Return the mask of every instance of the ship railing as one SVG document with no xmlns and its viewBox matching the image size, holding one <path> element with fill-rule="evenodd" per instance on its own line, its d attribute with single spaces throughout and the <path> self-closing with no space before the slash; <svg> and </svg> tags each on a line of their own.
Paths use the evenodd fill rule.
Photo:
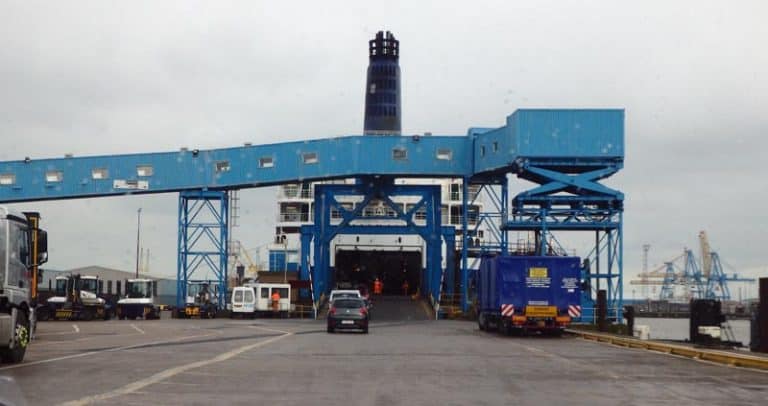
<svg viewBox="0 0 768 406">
<path fill-rule="evenodd" d="M 306 212 L 297 212 L 295 213 L 279 213 L 277 217 L 277 221 L 282 222 L 306 222 L 311 221 L 310 213 Z"/>
</svg>

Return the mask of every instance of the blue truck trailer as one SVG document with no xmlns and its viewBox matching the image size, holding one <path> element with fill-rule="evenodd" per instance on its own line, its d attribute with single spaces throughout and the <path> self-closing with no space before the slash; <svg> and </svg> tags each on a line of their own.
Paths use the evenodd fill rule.
<svg viewBox="0 0 768 406">
<path fill-rule="evenodd" d="M 534 256 L 486 256 L 482 258 L 477 280 L 478 300 L 478 325 L 481 330 L 497 329 L 503 334 L 535 332 L 558 335 L 576 318 L 581 315 L 580 296 L 581 280 L 580 257 Z"/>
</svg>

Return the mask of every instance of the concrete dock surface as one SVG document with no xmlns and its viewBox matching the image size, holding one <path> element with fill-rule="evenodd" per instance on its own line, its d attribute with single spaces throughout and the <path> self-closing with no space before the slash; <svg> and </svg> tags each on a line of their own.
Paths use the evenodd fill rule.
<svg viewBox="0 0 768 406">
<path fill-rule="evenodd" d="M 158 405 L 221 404 L 320 405 L 559 405 L 760 405 L 768 399 L 768 373 L 713 364 L 637 349 L 621 348 L 578 338 L 508 337 L 480 331 L 473 322 L 416 320 L 394 321 L 373 319 L 369 334 L 350 333 L 326 334 L 324 321 L 284 319 L 230 320 L 180 320 L 64 322 L 40 322 L 36 341 L 31 344 L 24 363 L 16 365 L 0 364 L 4 396 L 22 396 L 19 404 L 39 405 L 60 404 Z"/>
</svg>

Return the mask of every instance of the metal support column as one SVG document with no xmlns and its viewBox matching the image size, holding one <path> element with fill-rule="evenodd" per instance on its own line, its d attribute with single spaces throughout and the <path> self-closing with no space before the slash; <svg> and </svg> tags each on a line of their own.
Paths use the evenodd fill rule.
<svg viewBox="0 0 768 406">
<path fill-rule="evenodd" d="M 469 237 L 467 232 L 468 228 L 468 185 L 470 180 L 467 176 L 462 179 L 462 232 L 461 236 L 462 242 L 462 260 L 461 275 L 460 296 L 462 312 L 468 312 L 470 303 L 469 302 L 469 288 L 468 259 L 468 245 Z"/>
<path fill-rule="evenodd" d="M 456 235 L 455 227 L 451 226 L 442 226 L 443 232 L 442 230 L 443 239 L 445 243 L 445 249 L 446 255 L 445 260 L 444 281 L 445 284 L 443 292 L 448 296 L 452 296 L 454 292 L 455 282 L 455 275 L 456 267 L 455 260 L 456 240 L 455 233 Z"/>
<path fill-rule="evenodd" d="M 188 283 L 194 280 L 215 280 L 217 287 L 218 296 L 217 306 L 221 309 L 225 308 L 227 290 L 228 236 L 228 197 L 226 191 L 208 191 L 199 190 L 181 192 L 179 196 L 178 225 L 177 289 L 177 307 L 183 309 L 186 300 Z M 203 276 L 197 279 L 192 276 Z M 201 275 L 205 269 L 205 275 Z"/>
<path fill-rule="evenodd" d="M 300 258 L 300 274 L 299 279 L 303 281 L 311 280 L 310 275 L 311 270 L 309 258 L 310 254 L 310 245 L 312 241 L 314 226 L 308 225 L 304 225 L 300 227 L 301 235 Z M 306 289 L 302 289 L 298 292 L 302 298 L 306 298 L 310 294 Z M 317 299 L 312 297 L 313 302 Z"/>
<path fill-rule="evenodd" d="M 509 215 L 508 180 L 505 174 L 502 179 L 501 186 L 501 218 L 500 223 L 503 224 L 509 220 Z M 500 240 L 501 255 L 509 255 L 509 231 L 505 229 L 501 229 L 501 242 Z"/>
</svg>

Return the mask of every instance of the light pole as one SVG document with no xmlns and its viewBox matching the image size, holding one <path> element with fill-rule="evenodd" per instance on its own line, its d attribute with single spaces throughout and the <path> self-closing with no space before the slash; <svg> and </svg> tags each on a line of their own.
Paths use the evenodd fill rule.
<svg viewBox="0 0 768 406">
<path fill-rule="evenodd" d="M 139 266 L 140 258 L 139 260 L 140 250 L 140 233 L 141 217 L 141 213 L 142 209 L 140 207 L 137 211 L 137 229 L 136 252 L 136 277 L 138 280 L 139 276 Z"/>
</svg>

